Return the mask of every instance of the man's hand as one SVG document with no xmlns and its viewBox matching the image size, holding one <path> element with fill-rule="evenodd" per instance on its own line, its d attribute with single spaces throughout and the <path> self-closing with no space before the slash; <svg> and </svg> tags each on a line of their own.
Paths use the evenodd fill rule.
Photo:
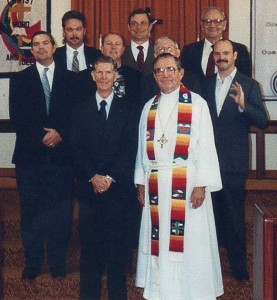
<svg viewBox="0 0 277 300">
<path fill-rule="evenodd" d="M 59 134 L 55 129 L 49 128 L 45 128 L 43 129 L 47 132 L 42 140 L 43 145 L 50 148 L 54 148 L 58 146 L 62 140 Z"/>
<path fill-rule="evenodd" d="M 105 176 L 96 174 L 96 175 L 92 177 L 90 181 L 93 187 L 95 193 L 103 193 L 107 191 L 109 189 L 112 182 L 112 179 Z"/>
<path fill-rule="evenodd" d="M 137 187 L 137 198 L 142 208 L 143 207 L 145 206 L 145 186 L 143 185 L 138 184 Z"/>
<path fill-rule="evenodd" d="M 196 209 L 200 207 L 202 205 L 205 198 L 205 187 L 194 187 L 194 188 L 191 195 L 191 202 L 192 208 Z"/>
<path fill-rule="evenodd" d="M 236 93 L 229 93 L 230 97 L 232 97 L 236 103 L 240 106 L 241 109 L 244 109 L 245 105 L 244 97 L 244 93 L 242 88 L 240 84 L 237 82 L 231 85 L 230 91 L 234 91 Z"/>
</svg>

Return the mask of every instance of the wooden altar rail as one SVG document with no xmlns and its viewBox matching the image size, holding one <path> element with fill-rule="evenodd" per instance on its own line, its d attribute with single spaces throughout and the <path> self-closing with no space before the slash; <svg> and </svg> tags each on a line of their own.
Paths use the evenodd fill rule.
<svg viewBox="0 0 277 300">
<path fill-rule="evenodd" d="M 277 134 L 277 120 L 275 121 L 269 121 L 266 129 L 262 130 L 255 127 L 251 127 L 250 133 L 256 135 L 256 170 L 250 170 L 248 176 L 246 183 L 246 190 L 277 190 L 277 170 L 265 170 L 265 135 L 270 134 Z M 16 188 L 15 173 L 15 168 L 0 168 L 0 188 Z M 13 130 L 8 126 L 3 126 L 7 124 L 2 124 L 2 127 L 5 128 L 4 132 L 12 132 Z M 0 128 L 0 132 L 3 132 L 3 130 Z M 277 156 L 277 149 L 276 152 L 276 158 Z"/>
</svg>

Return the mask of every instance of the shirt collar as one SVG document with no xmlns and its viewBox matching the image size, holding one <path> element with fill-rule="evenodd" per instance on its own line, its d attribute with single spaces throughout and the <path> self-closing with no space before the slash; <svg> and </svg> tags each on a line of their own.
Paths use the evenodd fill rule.
<svg viewBox="0 0 277 300">
<path fill-rule="evenodd" d="M 227 79 L 231 79 L 232 82 L 236 74 L 237 70 L 236 66 L 233 71 L 226 77 L 225 77 L 224 81 Z M 218 71 L 216 79 L 221 81 L 222 83 L 222 80 L 219 74 L 219 73 Z"/>
<path fill-rule="evenodd" d="M 132 50 L 135 49 L 138 51 L 137 46 L 143 46 L 144 49 L 143 49 L 146 53 L 148 50 L 149 44 L 149 40 L 147 40 L 147 41 L 140 45 L 136 43 L 133 41 L 131 41 L 131 46 Z"/>
<path fill-rule="evenodd" d="M 67 44 L 66 45 L 67 52 L 68 50 L 73 56 L 74 51 L 79 51 L 77 52 L 82 53 L 84 49 L 84 42 L 79 48 L 75 49 L 73 48 Z"/>
<path fill-rule="evenodd" d="M 54 61 L 48 66 L 46 67 L 38 62 L 36 60 L 36 66 L 38 70 L 39 74 L 43 74 L 42 73 L 45 68 L 48 68 L 51 73 L 53 74 L 54 72 L 55 65 Z"/>
<path fill-rule="evenodd" d="M 110 107 L 114 96 L 114 92 L 112 90 L 112 93 L 106 98 L 105 99 L 107 103 L 107 106 Z M 104 98 L 100 96 L 98 92 L 96 90 L 96 98 L 98 107 L 100 107 L 100 103 Z"/>
</svg>

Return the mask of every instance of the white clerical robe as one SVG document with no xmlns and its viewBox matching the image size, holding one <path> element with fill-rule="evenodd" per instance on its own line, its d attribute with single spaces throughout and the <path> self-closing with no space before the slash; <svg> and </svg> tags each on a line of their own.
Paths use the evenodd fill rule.
<svg viewBox="0 0 277 300">
<path fill-rule="evenodd" d="M 169 166 L 173 163 L 176 135 L 179 89 L 169 94 L 162 94 L 158 106 L 155 123 L 154 147 L 156 160 L 158 167 L 159 223 L 160 227 L 159 236 L 159 257 L 151 256 L 151 227 L 150 210 L 148 200 L 148 179 L 150 163 L 146 151 L 146 127 L 148 115 L 152 100 L 145 104 L 141 117 L 139 131 L 139 143 L 136 163 L 135 178 L 135 183 L 145 185 L 146 193 L 145 206 L 143 210 L 140 232 L 137 269 L 136 286 L 144 288 L 144 298 L 154 300 L 201 300 L 211 300 L 223 294 L 223 286 L 214 219 L 211 197 L 210 192 L 220 190 L 222 186 L 217 155 L 214 143 L 213 129 L 209 112 L 206 102 L 198 95 L 192 92 L 192 119 L 188 161 L 178 160 L 177 164 L 187 164 L 187 193 L 184 246 L 184 253 L 169 252 L 171 197 L 171 190 L 172 170 Z M 194 187 L 201 187 L 206 186 L 205 200 L 200 208 L 193 209 L 190 204 L 190 196 Z M 163 133 L 168 141 L 162 147 L 158 142 Z"/>
</svg>

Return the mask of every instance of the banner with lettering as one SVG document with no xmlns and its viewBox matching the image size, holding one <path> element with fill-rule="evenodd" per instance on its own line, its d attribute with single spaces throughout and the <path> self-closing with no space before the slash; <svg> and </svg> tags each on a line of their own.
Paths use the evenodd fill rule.
<svg viewBox="0 0 277 300">
<path fill-rule="evenodd" d="M 0 34 L 1 32 L 0 41 L 0 71 L 1 77 L 4 77 L 10 73 L 19 71 L 34 63 L 34 60 L 31 53 L 31 44 L 30 44 L 32 35 L 37 31 L 42 30 L 47 30 L 47 9 L 49 9 L 49 0 L 0 0 Z"/>
<path fill-rule="evenodd" d="M 277 100 L 277 0 L 252 0 L 252 18 L 253 22 L 252 33 L 253 31 L 252 38 L 253 60 L 254 66 L 254 78 L 261 84 L 263 97 L 266 100 Z"/>
</svg>

